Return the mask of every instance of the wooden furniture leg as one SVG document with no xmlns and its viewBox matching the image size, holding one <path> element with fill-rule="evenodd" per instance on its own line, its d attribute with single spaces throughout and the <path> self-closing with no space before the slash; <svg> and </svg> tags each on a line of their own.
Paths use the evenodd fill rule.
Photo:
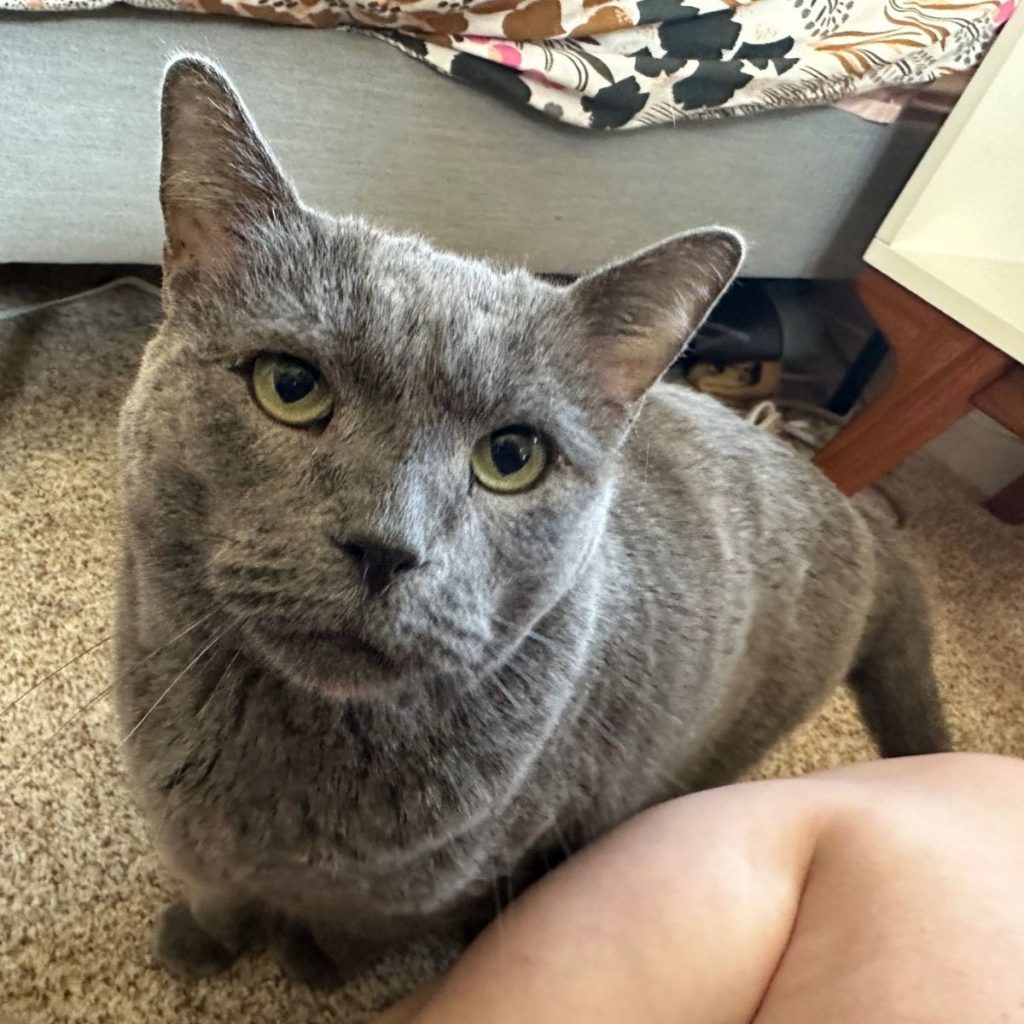
<svg viewBox="0 0 1024 1024">
<path fill-rule="evenodd" d="M 1016 364 L 973 398 L 973 404 L 1010 431 L 1024 438 L 1024 365 Z M 1012 524 L 1024 524 L 1024 475 L 985 502 L 985 507 L 999 519 Z"/>
<path fill-rule="evenodd" d="M 1012 524 L 1024 524 L 1024 476 L 1021 476 L 991 498 L 985 503 L 985 507 L 994 515 L 1005 522 Z"/>
<path fill-rule="evenodd" d="M 1010 358 L 906 289 L 873 269 L 867 269 L 858 281 L 862 298 L 889 342 L 896 364 L 894 378 L 884 391 L 815 456 L 815 463 L 847 495 L 875 482 L 972 409 L 972 398 L 998 378 L 1011 362 Z"/>
<path fill-rule="evenodd" d="M 992 383 L 973 397 L 973 405 L 1011 432 L 1024 439 L 1024 365 L 1015 363 L 1011 367 Z"/>
</svg>

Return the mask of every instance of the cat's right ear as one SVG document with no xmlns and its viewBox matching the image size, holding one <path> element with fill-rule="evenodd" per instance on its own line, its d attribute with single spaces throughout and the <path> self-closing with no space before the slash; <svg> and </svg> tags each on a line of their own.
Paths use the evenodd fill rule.
<svg viewBox="0 0 1024 1024">
<path fill-rule="evenodd" d="M 734 278 L 744 256 L 744 242 L 735 232 L 721 228 L 709 228 L 677 235 L 630 258 L 581 278 L 569 290 L 585 320 L 588 342 L 585 365 L 595 374 L 605 397 L 626 421 L 636 412 L 645 393 L 671 365 Z"/>
<path fill-rule="evenodd" d="M 168 282 L 179 270 L 214 271 L 236 258 L 245 243 L 269 223 L 284 221 L 300 208 L 299 200 L 233 87 L 217 67 L 198 56 L 178 57 L 168 66 L 163 83 L 161 111 L 162 149 L 160 195 L 165 227 L 164 272 Z"/>
</svg>

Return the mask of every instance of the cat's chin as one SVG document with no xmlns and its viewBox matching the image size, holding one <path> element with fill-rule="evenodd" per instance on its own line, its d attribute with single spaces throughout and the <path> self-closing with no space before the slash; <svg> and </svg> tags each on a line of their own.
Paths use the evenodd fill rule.
<svg viewBox="0 0 1024 1024">
<path fill-rule="evenodd" d="M 399 665 L 382 651 L 358 638 L 345 633 L 291 633 L 279 631 L 260 630 L 252 632 L 252 638 L 263 658 L 270 667 L 289 680 L 319 692 L 342 699 L 355 696 L 363 698 L 386 693 L 399 685 L 402 675 Z"/>
</svg>

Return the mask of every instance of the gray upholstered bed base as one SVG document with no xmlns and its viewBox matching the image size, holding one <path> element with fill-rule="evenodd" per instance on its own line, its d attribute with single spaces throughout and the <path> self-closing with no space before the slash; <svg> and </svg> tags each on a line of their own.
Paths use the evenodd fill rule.
<svg viewBox="0 0 1024 1024">
<path fill-rule="evenodd" d="M 540 271 L 579 271 L 673 232 L 713 221 L 736 226 L 753 242 L 747 272 L 758 276 L 837 277 L 854 275 L 867 242 L 929 138 L 930 129 L 914 124 L 882 128 L 831 108 L 609 135 L 589 134 L 546 122 L 444 78 L 378 40 L 329 30 L 320 32 L 212 18 L 121 10 L 92 15 L 0 14 L 0 262 L 157 262 L 161 248 L 156 192 L 158 83 L 166 54 L 181 47 L 218 57 L 229 70 L 307 200 L 335 212 L 357 212 L 427 234 L 446 246 L 523 262 Z"/>
</svg>

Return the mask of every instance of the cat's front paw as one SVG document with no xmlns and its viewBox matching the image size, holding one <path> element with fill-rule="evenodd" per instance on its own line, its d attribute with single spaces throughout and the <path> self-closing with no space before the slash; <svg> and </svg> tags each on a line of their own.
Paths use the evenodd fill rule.
<svg viewBox="0 0 1024 1024">
<path fill-rule="evenodd" d="M 313 989 L 324 990 L 337 988 L 352 974 L 321 948 L 308 928 L 297 923 L 288 922 L 282 926 L 275 943 L 277 956 L 282 968 L 289 977 Z"/>
<path fill-rule="evenodd" d="M 281 927 L 275 942 L 277 956 L 284 971 L 291 978 L 313 989 L 333 989 L 352 979 L 372 963 L 381 953 L 380 947 L 348 939 L 339 941 L 336 935 L 322 944 L 308 927 L 296 921 L 287 921 Z"/>
<path fill-rule="evenodd" d="M 187 980 L 194 980 L 220 973 L 233 963 L 238 955 L 202 929 L 185 902 L 179 901 L 166 908 L 158 918 L 155 926 L 154 945 L 157 957 L 168 971 Z"/>
</svg>

